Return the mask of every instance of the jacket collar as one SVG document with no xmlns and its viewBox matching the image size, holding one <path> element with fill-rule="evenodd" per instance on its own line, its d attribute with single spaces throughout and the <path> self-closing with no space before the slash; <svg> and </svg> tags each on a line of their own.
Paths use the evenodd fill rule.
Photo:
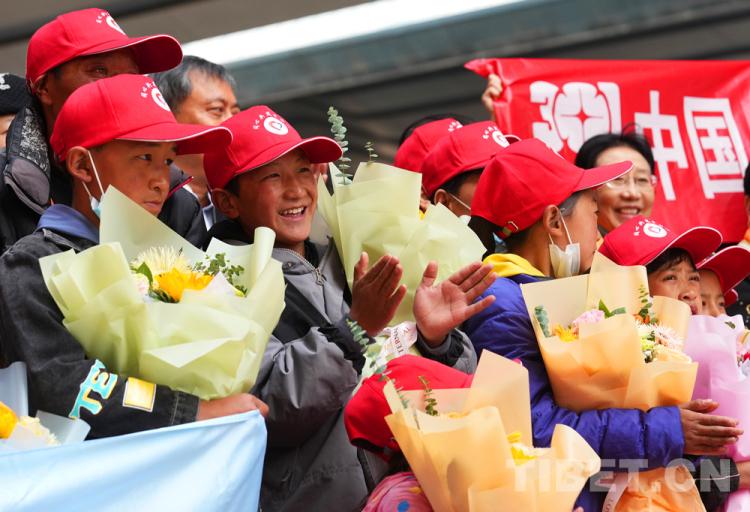
<svg viewBox="0 0 750 512">
<path fill-rule="evenodd" d="M 518 255 L 510 253 L 493 254 L 484 259 L 484 263 L 492 265 L 494 272 L 500 277 L 510 277 L 523 274 L 535 277 L 546 277 L 544 274 L 533 266 L 525 259 Z"/>
<path fill-rule="evenodd" d="M 37 231 L 44 230 L 48 230 L 74 237 L 87 240 L 95 244 L 99 244 L 99 232 L 97 227 L 92 224 L 85 216 L 76 210 L 66 205 L 57 204 L 49 207 L 43 214 L 40 219 L 37 227 Z"/>
</svg>

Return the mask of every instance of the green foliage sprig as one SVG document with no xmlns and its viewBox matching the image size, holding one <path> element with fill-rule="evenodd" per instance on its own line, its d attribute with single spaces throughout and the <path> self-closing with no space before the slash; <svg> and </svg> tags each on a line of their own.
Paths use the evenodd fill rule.
<svg viewBox="0 0 750 512">
<path fill-rule="evenodd" d="M 229 283 L 244 295 L 247 295 L 247 288 L 241 285 L 235 284 L 235 281 L 244 270 L 243 266 L 237 265 L 230 265 L 224 253 L 217 253 L 212 257 L 206 256 L 205 261 L 196 263 L 193 267 L 194 271 L 214 276 L 221 272 Z"/>
<path fill-rule="evenodd" d="M 438 416 L 437 404 L 437 400 L 434 396 L 434 390 L 430 386 L 429 381 L 425 377 L 420 375 L 418 377 L 422 385 L 424 390 L 425 412 L 429 415 L 434 416 Z"/>
<path fill-rule="evenodd" d="M 551 337 L 551 334 L 548 314 L 544 306 L 540 305 L 534 308 L 534 313 L 535 317 L 539 323 L 543 333 L 545 337 Z"/>
<path fill-rule="evenodd" d="M 339 115 L 339 112 L 331 105 L 328 110 L 328 120 L 331 125 L 331 132 L 342 150 L 342 156 L 338 161 L 337 167 L 342 172 L 336 177 L 345 185 L 351 183 L 350 173 L 345 172 L 350 169 L 351 159 L 346 156 L 349 144 L 346 138 L 347 129 L 344 125 L 343 117 Z"/>
<path fill-rule="evenodd" d="M 371 163 L 375 161 L 374 159 L 379 157 L 379 156 L 375 151 L 373 143 L 371 141 L 367 141 L 364 147 L 365 149 L 368 153 L 368 163 Z"/>
</svg>

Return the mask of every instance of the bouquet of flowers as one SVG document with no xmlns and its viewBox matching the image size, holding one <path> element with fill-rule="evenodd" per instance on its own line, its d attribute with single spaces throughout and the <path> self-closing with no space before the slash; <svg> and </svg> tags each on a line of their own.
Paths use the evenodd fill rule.
<svg viewBox="0 0 750 512">
<path fill-rule="evenodd" d="M 407 285 L 407 292 L 390 325 L 413 320 L 412 309 L 415 292 L 421 280 L 423 271 L 431 260 L 438 263 L 438 283 L 468 264 L 480 260 L 486 249 L 467 225 L 442 205 L 431 206 L 423 216 L 419 209 L 421 190 L 421 174 L 400 169 L 372 161 L 376 156 L 369 142 L 366 146 L 371 160 L 360 164 L 353 178 L 343 172 L 349 165 L 350 159 L 344 156 L 340 161 L 340 168 L 333 164 L 329 165 L 334 194 L 330 194 L 321 179 L 318 184 L 318 210 L 330 229 L 345 270 L 350 288 L 353 282 L 354 268 L 363 252 L 368 252 L 371 264 L 387 254 L 398 257 L 403 267 L 402 284 Z M 329 112 L 335 138 L 342 147 L 344 154 L 348 150 L 343 120 L 333 108 Z"/>
<path fill-rule="evenodd" d="M 582 437 L 569 427 L 557 424 L 550 448 L 544 449 L 533 448 L 532 441 L 528 373 L 521 365 L 489 352 L 484 351 L 470 388 L 433 390 L 424 382 L 424 389 L 417 391 L 399 391 L 393 381 L 387 382 L 384 391 L 392 413 L 385 419 L 434 510 L 440 512 L 478 512 L 502 510 L 569 512 L 588 478 L 600 469 L 600 459 Z"/>
<path fill-rule="evenodd" d="M 0 370 L 0 457 L 3 453 L 28 450 L 83 442 L 89 431 L 89 427 L 83 420 L 66 418 L 41 411 L 34 417 L 28 416 L 28 391 L 25 363 L 17 362 L 6 368 Z"/>
<path fill-rule="evenodd" d="M 748 332 L 745 328 L 741 316 L 730 317 L 726 316 L 714 317 L 700 315 L 692 316 L 685 346 L 685 350 L 699 365 L 693 399 L 712 399 L 719 403 L 719 407 L 715 410 L 714 414 L 737 418 L 742 426 L 750 424 L 750 379 L 746 373 L 748 365 L 748 349 L 747 344 Z M 728 511 L 750 511 L 750 491 L 739 491 L 731 495 L 724 509 Z M 742 435 L 737 443 L 728 448 L 728 455 L 738 462 L 750 460 L 750 438 Z"/>
<path fill-rule="evenodd" d="M 690 316 L 690 309 L 685 303 L 664 297 L 650 297 L 645 267 L 621 267 L 597 253 L 589 275 L 521 285 L 557 403 L 575 411 L 609 408 L 636 408 L 644 411 L 656 406 L 676 405 L 690 401 L 698 367 L 682 350 Z"/>
<path fill-rule="evenodd" d="M 103 197 L 99 245 L 78 254 L 70 251 L 40 259 L 42 272 L 49 291 L 64 315 L 64 324 L 82 345 L 88 357 L 99 359 L 114 372 L 135 377 L 210 399 L 248 391 L 254 383 L 268 339 L 284 308 L 284 282 L 280 264 L 270 258 L 275 234 L 267 228 L 258 228 L 252 246 L 230 246 L 213 239 L 206 253 L 197 249 L 111 186 Z"/>
</svg>

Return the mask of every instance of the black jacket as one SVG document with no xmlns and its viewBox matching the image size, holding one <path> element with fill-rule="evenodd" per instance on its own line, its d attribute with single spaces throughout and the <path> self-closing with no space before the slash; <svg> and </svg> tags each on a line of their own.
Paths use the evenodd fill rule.
<svg viewBox="0 0 750 512">
<path fill-rule="evenodd" d="M 67 417 L 80 417 L 92 427 L 88 438 L 107 437 L 195 421 L 199 398 L 189 394 L 174 391 L 164 386 L 155 386 L 152 412 L 126 406 L 127 386 L 131 385 L 138 389 L 137 382 L 130 383 L 128 377 L 108 372 L 101 362 L 87 358 L 82 347 L 63 325 L 63 315 L 48 291 L 43 279 L 39 263 L 40 258 L 72 249 L 79 252 L 97 244 L 89 238 L 73 235 L 62 230 L 43 228 L 20 240 L 0 257 L 0 333 L 2 337 L 2 351 L 8 363 L 23 361 L 27 366 L 29 389 L 30 413 L 41 410 Z"/>
<path fill-rule="evenodd" d="M 56 164 L 47 140 L 44 121 L 36 105 L 33 101 L 17 114 L 9 129 L 5 152 L 0 155 L 0 167 L 2 174 L 0 181 L 0 253 L 5 251 L 18 240 L 34 231 L 40 216 L 50 204 L 71 204 L 72 186 L 68 173 Z M 205 241 L 206 231 L 200 206 L 194 196 L 181 188 L 189 181 L 189 177 L 173 166 L 171 170 L 170 196 L 165 203 L 159 219 L 184 238 L 200 247 Z"/>
</svg>

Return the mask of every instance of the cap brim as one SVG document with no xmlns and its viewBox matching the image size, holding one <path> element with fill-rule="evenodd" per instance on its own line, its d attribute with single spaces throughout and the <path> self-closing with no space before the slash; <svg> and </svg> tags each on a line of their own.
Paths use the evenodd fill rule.
<svg viewBox="0 0 750 512">
<path fill-rule="evenodd" d="M 714 252 L 718 248 L 722 241 L 722 237 L 719 231 L 713 228 L 705 226 L 698 226 L 687 230 L 678 236 L 659 252 L 651 261 L 655 259 L 666 251 L 671 248 L 678 248 L 687 251 L 696 265 L 704 260 Z"/>
<path fill-rule="evenodd" d="M 232 134 L 230 130 L 224 127 L 210 127 L 199 125 L 176 123 L 160 123 L 115 137 L 116 140 L 125 140 L 143 142 L 177 142 L 177 154 L 198 154 L 228 146 L 232 140 Z"/>
<path fill-rule="evenodd" d="M 698 266 L 699 269 L 711 270 L 716 273 L 722 286 L 722 292 L 727 293 L 750 275 L 750 251 L 740 246 L 731 246 L 712 255 L 701 262 Z"/>
<path fill-rule="evenodd" d="M 634 167 L 631 161 L 625 161 L 584 170 L 581 178 L 574 191 L 582 191 L 600 187 L 606 183 L 627 173 Z"/>
<path fill-rule="evenodd" d="M 724 294 L 725 306 L 725 308 L 729 307 L 735 304 L 739 300 L 739 296 L 737 291 L 733 289 L 728 291 Z"/>
<path fill-rule="evenodd" d="M 164 34 L 130 38 L 124 40 L 110 41 L 89 49 L 79 56 L 95 55 L 127 48 L 133 49 L 134 58 L 141 74 L 154 73 L 169 70 L 180 64 L 183 54 L 179 42 L 171 36 Z"/>
<path fill-rule="evenodd" d="M 301 149 L 306 155 L 311 163 L 324 163 L 333 162 L 339 159 L 343 154 L 340 146 L 333 140 L 327 137 L 318 136 L 294 142 L 286 142 L 274 145 L 261 152 L 254 158 L 243 165 L 244 169 L 242 172 L 246 172 L 263 166 L 297 149 Z"/>
</svg>

